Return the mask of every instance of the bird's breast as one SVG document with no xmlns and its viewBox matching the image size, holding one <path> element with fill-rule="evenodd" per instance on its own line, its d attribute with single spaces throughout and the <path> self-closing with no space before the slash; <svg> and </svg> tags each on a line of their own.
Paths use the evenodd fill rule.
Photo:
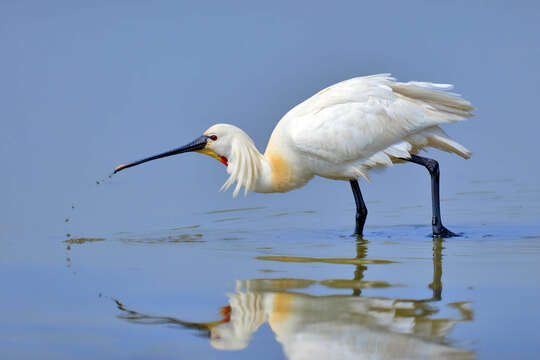
<svg viewBox="0 0 540 360">
<path fill-rule="evenodd" d="M 272 170 L 271 177 L 271 184 L 274 191 L 280 192 L 284 192 L 290 190 L 294 188 L 292 179 L 292 175 L 293 171 L 291 165 L 281 154 L 271 153 L 266 155 L 270 164 Z"/>
<path fill-rule="evenodd" d="M 263 191 L 266 192 L 286 192 L 300 187 L 306 184 L 314 175 L 310 170 L 305 167 L 301 160 L 292 155 L 288 157 L 285 153 L 277 152 L 265 152 L 265 158 L 267 159 L 270 169 L 270 173 L 268 177 L 269 191 Z"/>
</svg>

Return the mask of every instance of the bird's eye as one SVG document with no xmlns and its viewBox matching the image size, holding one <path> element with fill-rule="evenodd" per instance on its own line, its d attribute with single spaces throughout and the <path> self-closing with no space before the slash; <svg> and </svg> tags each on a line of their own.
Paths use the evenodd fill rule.
<svg viewBox="0 0 540 360">
<path fill-rule="evenodd" d="M 217 136 L 215 135 L 211 135 L 210 138 L 211 140 L 216 141 L 217 140 Z"/>
</svg>

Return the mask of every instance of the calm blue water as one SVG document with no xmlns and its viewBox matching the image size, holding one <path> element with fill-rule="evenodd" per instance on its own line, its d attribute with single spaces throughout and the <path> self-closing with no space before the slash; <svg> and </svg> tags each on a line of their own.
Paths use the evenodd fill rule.
<svg viewBox="0 0 540 360">
<path fill-rule="evenodd" d="M 401 2 L 286 3 L 148 3 L 96 2 L 86 5 L 58 0 L 45 2 L 0 2 L 0 122 L 0 153 L 3 159 L 0 180 L 0 278 L 4 287 L 0 301 L 0 354 L 2 359 L 70 359 L 74 358 L 177 359 L 281 359 L 369 357 L 376 358 L 537 358 L 540 245 L 540 173 L 537 156 L 539 125 L 537 118 L 540 7 L 535 2 L 475 4 L 413 1 Z M 248 132 L 262 152 L 276 122 L 289 108 L 328 85 L 353 76 L 391 72 L 399 79 L 450 83 L 477 107 L 474 118 L 444 129 L 474 152 L 470 161 L 436 151 L 428 153 L 440 161 L 443 223 L 463 237 L 435 242 L 429 237 L 431 213 L 428 175 L 424 169 L 407 163 L 372 175 L 372 181 L 360 183 L 369 211 L 364 239 L 352 238 L 354 201 L 348 184 L 316 178 L 304 188 L 285 194 L 252 194 L 234 199 L 218 190 L 227 177 L 221 163 L 195 153 L 161 160 L 106 177 L 116 165 L 186 144 L 214 123 L 231 122 Z"/>
<path fill-rule="evenodd" d="M 540 227 L 508 225 L 454 226 L 452 230 L 464 232 L 464 236 L 446 241 L 433 241 L 429 236 L 429 226 L 374 226 L 368 228 L 364 240 L 352 237 L 348 228 L 322 229 L 320 225 L 309 229 L 306 225 L 317 220 L 317 213 L 309 210 L 281 213 L 264 207 L 252 209 L 235 209 L 199 214 L 200 222 L 141 232 L 120 232 L 101 238 L 66 239 L 43 236 L 26 240 L 21 259 L 3 260 L 5 292 L 3 299 L 3 324 L 0 329 L 3 353 L 9 358 L 32 358 L 38 354 L 43 358 L 247 358 L 311 358 L 374 356 L 393 358 L 399 354 L 414 358 L 431 356 L 441 358 L 512 357 L 517 353 L 526 358 L 536 355 L 537 302 L 540 291 L 535 276 L 539 270 L 540 244 Z"/>
</svg>

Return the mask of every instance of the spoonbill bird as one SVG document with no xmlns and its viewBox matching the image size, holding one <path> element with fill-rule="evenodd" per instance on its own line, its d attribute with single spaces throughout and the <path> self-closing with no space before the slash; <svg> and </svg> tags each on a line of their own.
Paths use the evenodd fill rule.
<svg viewBox="0 0 540 360">
<path fill-rule="evenodd" d="M 301 187 L 316 175 L 330 179 L 350 181 L 356 205 L 356 219 L 355 234 L 362 235 L 367 212 L 357 179 L 361 177 L 368 179 L 367 170 L 376 167 L 388 166 L 394 163 L 409 162 L 425 166 L 431 177 L 432 207 L 432 228 L 434 237 L 448 237 L 457 235 L 443 226 L 441 219 L 439 193 L 439 165 L 436 160 L 418 155 L 419 151 L 426 147 L 432 147 L 468 158 L 471 152 L 448 136 L 438 125 L 464 120 L 472 115 L 473 106 L 457 94 L 448 92 L 452 85 L 423 82 L 398 82 L 387 73 L 354 78 L 332 85 L 296 106 L 283 116 L 273 131 L 264 154 L 260 153 L 249 136 L 239 128 L 228 124 L 217 124 L 212 126 L 191 143 L 170 151 L 116 167 L 114 173 L 145 162 L 177 154 L 193 151 L 209 155 L 227 166 L 229 177 L 221 189 L 227 189 L 236 182 L 233 196 L 237 195 L 242 187 L 247 191 L 263 193 L 285 192 Z"/>
</svg>

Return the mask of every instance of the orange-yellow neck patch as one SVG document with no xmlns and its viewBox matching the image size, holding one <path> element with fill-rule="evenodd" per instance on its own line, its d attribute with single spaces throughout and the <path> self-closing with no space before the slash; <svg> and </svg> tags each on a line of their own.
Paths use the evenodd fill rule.
<svg viewBox="0 0 540 360">
<path fill-rule="evenodd" d="M 228 166 L 228 160 L 226 157 L 222 156 L 221 156 L 216 153 L 211 149 L 207 148 L 203 148 L 205 149 L 197 150 L 195 151 L 197 152 L 208 155 L 216 159 L 222 163 L 226 166 Z"/>
<path fill-rule="evenodd" d="M 292 173 L 290 165 L 285 158 L 280 155 L 273 153 L 265 154 L 270 163 L 272 170 L 272 175 L 271 179 L 272 185 L 275 191 L 282 192 L 290 190 L 292 185 Z"/>
</svg>

